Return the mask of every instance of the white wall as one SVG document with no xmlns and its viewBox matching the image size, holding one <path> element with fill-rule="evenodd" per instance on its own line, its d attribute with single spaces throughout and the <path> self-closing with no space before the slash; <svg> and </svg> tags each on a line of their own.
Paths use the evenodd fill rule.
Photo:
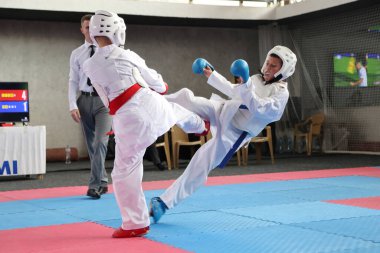
<svg viewBox="0 0 380 253">
<path fill-rule="evenodd" d="M 223 19 L 228 20 L 276 20 L 296 16 L 345 4 L 358 1 L 360 0 L 309 0 L 276 8 L 256 7 L 203 5 L 195 4 L 137 0 L 106 0 L 72 0 L 59 1 L 43 0 L 0 0 L 0 7 L 5 8 L 33 10 L 59 11 L 76 12 L 94 12 L 100 9 L 104 9 L 115 12 L 119 14 L 136 15 L 167 17 L 195 18 Z"/>
</svg>

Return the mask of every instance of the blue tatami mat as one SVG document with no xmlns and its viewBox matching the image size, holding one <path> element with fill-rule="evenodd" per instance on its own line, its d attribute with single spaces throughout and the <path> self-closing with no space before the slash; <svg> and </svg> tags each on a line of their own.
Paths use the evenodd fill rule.
<svg viewBox="0 0 380 253">
<path fill-rule="evenodd" d="M 12 201 L 8 202 L 0 202 L 0 217 L 3 215 L 19 213 L 32 212 L 42 210 L 44 210 L 44 208 L 31 204 L 28 203 L 28 201 Z"/>
<path fill-rule="evenodd" d="M 374 210 L 363 208 L 350 206 L 338 205 L 322 202 L 303 202 L 305 203 L 288 204 L 269 206 L 260 206 L 256 207 L 242 208 L 223 210 L 223 211 L 234 214 L 244 216 L 270 221 L 277 222 L 283 224 L 287 224 L 307 222 L 315 221 L 330 220 L 347 218 L 380 215 L 380 210 Z"/>
<path fill-rule="evenodd" d="M 8 229 L 23 228 L 41 226 L 65 224 L 98 220 L 102 220 L 106 217 L 120 218 L 119 210 L 116 204 L 113 194 L 104 194 L 100 200 L 93 200 L 87 197 L 81 196 L 57 198 L 40 199 L 32 200 L 6 202 L 0 203 L 0 220 L 5 221 L 0 223 L 0 229 Z"/>
<path fill-rule="evenodd" d="M 4 215 L 0 215 L 0 230 L 5 230 L 21 228 L 32 227 L 53 225 L 60 224 L 67 224 L 81 222 L 85 222 L 85 220 L 67 215 L 64 214 L 55 210 L 37 210 L 32 211 L 20 213 L 16 213 Z"/>
<path fill-rule="evenodd" d="M 204 212 L 175 214 L 165 216 L 165 222 L 158 224 L 151 224 L 151 233 L 148 234 L 147 238 L 163 238 L 177 236 L 178 233 L 190 235 L 203 234 L 206 232 L 216 232 L 245 230 L 258 227 L 277 226 L 278 224 L 271 222 L 254 219 L 247 217 L 237 217 L 235 215 L 213 211 L 202 211 Z M 108 220 L 96 222 L 107 226 L 115 228 L 119 227 L 121 223 L 121 219 L 114 220 Z"/>
<path fill-rule="evenodd" d="M 76 196 L 56 198 L 39 199 L 24 201 L 31 205 L 51 210 L 61 210 L 74 208 L 82 206 L 97 208 L 104 205 L 110 205 L 114 206 L 115 200 L 113 194 L 104 194 L 100 200 L 95 200 L 90 198 L 86 196 Z"/>
<path fill-rule="evenodd" d="M 334 251 L 330 251 L 329 253 L 379 253 L 380 251 L 380 246 L 373 246 L 375 247 L 366 248 L 362 248 L 346 249 Z"/>
<path fill-rule="evenodd" d="M 274 192 L 278 191 L 297 190 L 315 188 L 321 188 L 325 186 L 318 183 L 314 183 L 304 180 L 289 180 L 287 181 L 281 181 L 261 182 L 253 183 L 235 184 L 229 185 L 226 189 L 226 185 L 222 185 L 210 187 L 204 187 L 199 190 L 199 192 L 209 193 L 213 193 L 223 195 L 224 191 L 230 194 L 251 193 Z"/>
<path fill-rule="evenodd" d="M 306 179 L 305 182 L 309 182 L 314 184 L 318 184 L 334 186 L 348 187 L 355 188 L 368 189 L 373 190 L 380 191 L 380 177 L 376 177 L 356 176 L 344 176 L 342 177 L 321 178 L 315 179 Z"/>
<path fill-rule="evenodd" d="M 380 216 L 370 216 L 364 217 L 353 218 L 334 220 L 295 224 L 295 226 L 326 232 L 334 234 L 338 234 L 350 237 L 360 238 L 364 240 L 374 241 L 372 242 L 380 243 Z"/>
<path fill-rule="evenodd" d="M 234 209 L 236 208 L 251 207 L 264 205 L 266 206 L 282 204 L 288 204 L 302 202 L 302 200 L 295 198 L 290 194 L 289 195 L 286 191 L 253 193 L 240 191 L 240 194 L 223 194 L 218 197 L 214 197 L 207 194 L 197 193 L 189 200 L 192 205 L 204 210 Z"/>
<path fill-rule="evenodd" d="M 355 198 L 371 197 L 380 196 L 380 189 L 373 189 L 351 188 L 336 186 L 324 186 L 320 188 L 315 188 L 298 190 L 286 191 L 281 193 L 285 193 L 293 198 L 306 201 L 314 201 L 335 200 Z"/>
<path fill-rule="evenodd" d="M 223 225 L 216 221 L 211 227 L 201 226 L 202 232 L 197 231 L 193 232 L 187 230 L 177 230 L 177 233 L 169 232 L 171 236 L 160 236 L 168 230 L 172 230 L 178 226 L 174 227 L 167 225 L 152 225 L 152 232 L 148 236 L 148 238 L 184 249 L 192 252 L 203 253 L 213 252 L 224 253 L 238 252 L 261 253 L 300 253 L 304 252 L 311 253 L 332 252 L 336 250 L 359 249 L 369 249 L 377 247 L 375 243 L 358 239 L 300 228 L 282 225 L 276 226 L 252 227 L 245 227 L 243 223 L 238 230 L 229 230 L 229 226 L 225 226 L 225 231 L 212 231 L 213 227 L 219 227 Z M 185 220 L 185 217 L 178 217 L 177 224 L 181 225 L 180 220 Z M 202 225 L 199 222 L 195 225 Z"/>
</svg>

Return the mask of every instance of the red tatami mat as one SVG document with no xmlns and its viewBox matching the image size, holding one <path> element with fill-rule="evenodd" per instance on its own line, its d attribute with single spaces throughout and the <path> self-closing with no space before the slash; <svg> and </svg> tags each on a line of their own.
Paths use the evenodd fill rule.
<svg viewBox="0 0 380 253">
<path fill-rule="evenodd" d="M 380 210 L 380 197 L 370 197 L 366 198 L 356 198 L 352 199 L 336 200 L 330 200 L 326 202 L 332 203 L 346 205 L 361 207 Z"/>
<path fill-rule="evenodd" d="M 46 198 L 66 197 L 71 196 L 76 196 L 85 195 L 87 191 L 87 186 L 75 186 L 71 187 L 61 187 L 49 188 L 26 190 L 5 191 L 1 192 L 0 190 L 0 202 L 12 201 L 21 200 L 26 200 Z M 144 182 L 143 185 L 144 190 L 149 190 L 164 189 L 168 187 L 175 180 L 167 180 L 163 181 Z M 113 192 L 112 185 L 109 185 L 109 192 L 111 193 Z"/>
<path fill-rule="evenodd" d="M 321 178 L 343 176 L 354 176 L 352 175 L 361 176 L 380 177 L 380 169 L 369 167 L 362 167 L 358 168 L 338 169 L 320 170 L 306 171 L 284 172 L 271 173 L 255 174 L 246 175 L 230 176 L 212 177 L 208 178 L 207 185 L 209 186 L 214 185 L 233 184 L 246 183 L 263 182 L 283 180 L 312 179 L 310 178 Z"/>
<path fill-rule="evenodd" d="M 165 244 L 152 241 L 142 237 L 138 238 L 120 239 L 110 239 L 111 235 L 114 229 L 93 223 L 76 223 L 74 224 L 60 225 L 21 229 L 7 230 L 0 231 L 1 244 L 0 248 L 1 252 L 8 253 L 64 253 L 71 252 L 90 253 L 99 252 L 126 253 L 149 253 L 153 252 L 160 253 L 184 253 L 189 252 L 169 246 Z"/>
<path fill-rule="evenodd" d="M 226 176 L 209 177 L 206 184 L 208 186 L 212 186 L 230 184 L 250 183 L 263 182 L 273 181 L 273 179 L 267 178 L 262 175 L 267 175 L 265 174 L 249 174 L 247 175 Z"/>
<path fill-rule="evenodd" d="M 66 187 L 44 188 L 40 189 L 22 190 L 8 191 L 0 192 L 0 202 L 8 201 L 13 200 L 25 200 L 45 198 L 65 197 L 69 196 L 84 195 L 87 190 L 87 186 L 75 186 L 73 187 Z"/>
<path fill-rule="evenodd" d="M 2 196 L 0 191 L 0 202 L 14 201 L 15 199 L 7 197 L 8 196 Z"/>
<path fill-rule="evenodd" d="M 210 186 L 215 185 L 249 183 L 274 181 L 283 180 L 294 180 L 301 179 L 320 178 L 342 176 L 349 176 L 356 175 L 361 176 L 380 177 L 380 169 L 369 167 L 362 167 L 358 168 L 336 169 L 305 171 L 287 172 L 255 174 L 232 176 L 209 177 L 206 185 Z M 39 189 L 27 190 L 6 191 L 0 192 L 0 202 L 46 198 L 76 196 L 85 195 L 88 186 L 76 186 L 74 187 L 63 187 Z M 161 181 L 143 182 L 143 190 L 151 190 L 166 189 L 175 180 L 165 180 Z M 112 185 L 109 185 L 109 192 L 112 192 Z"/>
</svg>

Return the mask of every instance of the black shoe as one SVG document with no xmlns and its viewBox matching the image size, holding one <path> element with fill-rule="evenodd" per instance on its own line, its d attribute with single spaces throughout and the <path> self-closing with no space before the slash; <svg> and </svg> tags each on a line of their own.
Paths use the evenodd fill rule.
<svg viewBox="0 0 380 253">
<path fill-rule="evenodd" d="M 167 170 L 167 167 L 161 163 L 159 164 L 157 164 L 156 167 L 161 171 Z"/>
<path fill-rule="evenodd" d="M 100 195 L 104 194 L 108 192 L 108 186 L 100 186 L 98 191 Z"/>
<path fill-rule="evenodd" d="M 99 192 L 94 189 L 88 189 L 87 193 L 87 197 L 88 196 L 95 199 L 99 199 L 101 197 Z"/>
</svg>

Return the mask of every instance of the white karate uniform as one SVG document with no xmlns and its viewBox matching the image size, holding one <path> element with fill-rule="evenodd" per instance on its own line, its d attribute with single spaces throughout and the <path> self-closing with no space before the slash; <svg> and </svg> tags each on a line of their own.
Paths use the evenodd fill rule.
<svg viewBox="0 0 380 253">
<path fill-rule="evenodd" d="M 154 70 L 147 67 L 144 60 L 134 52 L 122 49 L 112 44 L 98 49 L 94 56 L 85 62 L 84 71 L 91 80 L 103 102 L 106 105 L 137 82 L 132 74 L 132 69 L 136 66 L 150 88 L 141 88 L 134 94 L 132 98 L 119 108 L 113 118 L 113 130 L 115 134 L 116 146 L 115 160 L 112 175 L 114 192 L 122 217 L 122 229 L 127 230 L 142 228 L 149 226 L 150 222 L 148 211 L 141 183 L 143 175 L 143 156 L 147 147 L 151 145 L 157 138 L 165 133 L 175 124 L 185 128 L 184 131 L 198 133 L 204 131 L 204 122 L 200 117 L 176 104 L 170 103 L 161 95 L 157 93 L 167 91 L 161 76 Z"/>
<path fill-rule="evenodd" d="M 172 208 L 191 194 L 206 182 L 209 172 L 218 166 L 244 131 L 248 132 L 240 147 L 253 137 L 257 136 L 265 127 L 269 123 L 279 120 L 283 113 L 290 94 L 287 89 L 287 83 L 283 82 L 278 82 L 266 85 L 260 75 L 254 75 L 245 84 L 237 85 L 232 84 L 217 72 L 213 71 L 212 75 L 208 78 L 208 83 L 232 99 L 228 100 L 211 98 L 210 100 L 202 97 L 195 97 L 193 93 L 187 89 L 183 89 L 173 94 L 165 96 L 168 101 L 175 102 L 196 113 L 211 123 L 211 130 L 213 138 L 204 145 L 195 153 L 183 174 L 163 193 L 160 197 L 168 208 Z M 248 109 L 239 109 L 240 105 L 245 105 Z"/>
</svg>

